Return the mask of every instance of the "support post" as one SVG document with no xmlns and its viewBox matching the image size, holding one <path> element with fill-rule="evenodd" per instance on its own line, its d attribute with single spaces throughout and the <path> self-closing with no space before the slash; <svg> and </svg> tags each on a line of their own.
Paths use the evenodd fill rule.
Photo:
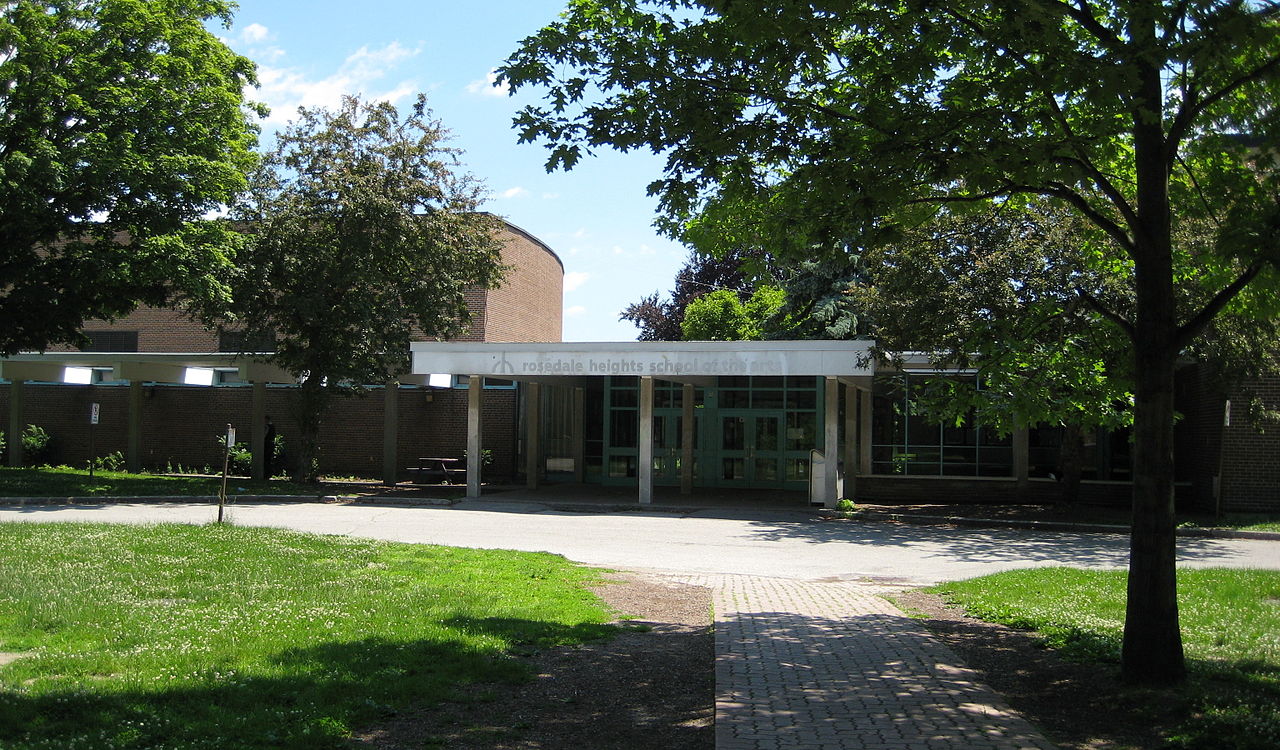
<svg viewBox="0 0 1280 750">
<path fill-rule="evenodd" d="M 652 477 L 653 463 L 653 419 L 654 385 L 652 376 L 640 376 L 638 448 L 638 464 L 637 469 L 639 504 L 651 504 L 653 489 Z"/>
<path fill-rule="evenodd" d="M 573 393 L 572 419 L 571 428 L 572 454 L 574 464 L 574 478 L 576 483 L 585 483 L 585 387 L 573 387 Z"/>
<path fill-rule="evenodd" d="M 852 500 L 857 497 L 857 476 L 860 472 L 858 462 L 858 451 L 860 443 L 857 430 L 858 394 L 856 387 L 851 384 L 845 384 L 843 389 L 845 406 L 844 427 L 845 440 L 843 454 L 844 478 L 844 496 Z"/>
<path fill-rule="evenodd" d="M 526 485 L 528 489 L 536 489 L 539 485 L 541 474 L 541 405 L 542 393 L 541 384 L 536 382 L 522 384 L 525 389 L 525 415 L 526 436 L 525 443 L 525 463 Z"/>
<path fill-rule="evenodd" d="M 251 388 L 251 427 L 249 431 L 251 442 L 250 448 L 251 454 L 251 475 L 253 479 L 261 481 L 270 478 L 267 474 L 268 458 L 267 451 L 271 449 L 265 445 L 266 439 L 266 395 L 267 383 L 263 381 L 253 381 Z"/>
<path fill-rule="evenodd" d="M 24 453 L 21 438 L 22 432 L 25 426 L 24 407 L 25 383 L 22 379 L 15 377 L 11 382 L 9 407 L 8 460 L 10 466 L 16 467 L 24 465 Z"/>
<path fill-rule="evenodd" d="M 132 380 L 129 385 L 126 453 L 126 469 L 132 473 L 140 473 L 142 468 L 142 417 L 144 390 L 142 381 Z M 89 461 L 93 462 L 94 456 L 91 456 Z"/>
<path fill-rule="evenodd" d="M 478 375 L 470 375 L 468 379 L 467 444 L 467 498 L 477 498 L 481 496 L 482 439 L 481 400 L 483 377 Z"/>
<path fill-rule="evenodd" d="M 838 468 L 839 455 L 838 436 L 839 425 L 838 412 L 839 383 L 837 378 L 827 375 L 824 379 L 824 454 L 826 458 L 827 469 L 825 473 L 822 499 L 825 507 L 835 507 L 839 495 L 838 484 L 839 475 Z"/>
<path fill-rule="evenodd" d="M 868 389 L 859 389 L 859 452 L 860 456 L 859 463 L 859 473 L 864 476 L 872 474 L 872 392 Z"/>
<path fill-rule="evenodd" d="M 1012 470 L 1015 481 L 1015 489 L 1018 499 L 1024 499 L 1029 491 L 1029 429 L 1025 424 L 1013 429 L 1011 437 L 1012 449 Z"/>
<path fill-rule="evenodd" d="M 397 484 L 399 474 L 398 469 L 398 449 L 399 403 L 400 399 L 399 382 L 393 379 L 385 383 L 383 403 L 384 414 L 383 427 L 383 461 L 382 472 L 384 485 L 393 486 Z"/>
<path fill-rule="evenodd" d="M 695 412 L 694 408 L 695 388 L 693 384 L 685 383 L 682 388 L 681 462 L 680 473 L 680 491 L 682 495 L 692 495 L 694 460 L 695 422 Z"/>
</svg>

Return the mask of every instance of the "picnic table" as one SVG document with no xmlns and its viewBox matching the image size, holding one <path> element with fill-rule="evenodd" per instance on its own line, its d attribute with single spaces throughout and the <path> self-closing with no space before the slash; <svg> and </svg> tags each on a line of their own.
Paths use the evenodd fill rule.
<svg viewBox="0 0 1280 750">
<path fill-rule="evenodd" d="M 447 484 L 452 484 L 454 473 L 465 473 L 465 467 L 461 458 L 449 457 L 418 457 L 416 466 L 405 469 L 420 478 L 428 476 L 438 476 Z"/>
</svg>

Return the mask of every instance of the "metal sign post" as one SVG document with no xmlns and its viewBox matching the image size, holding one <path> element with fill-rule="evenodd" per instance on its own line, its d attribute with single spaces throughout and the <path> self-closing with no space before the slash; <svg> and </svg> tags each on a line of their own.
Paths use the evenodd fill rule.
<svg viewBox="0 0 1280 750">
<path fill-rule="evenodd" d="M 222 472 L 222 479 L 218 499 L 219 500 L 217 521 L 220 525 L 223 522 L 226 497 L 227 478 L 229 466 L 229 454 L 235 442 L 235 428 L 228 423 L 226 433 L 224 451 L 224 464 Z"/>
<path fill-rule="evenodd" d="M 100 420 L 100 404 L 96 402 L 91 403 L 89 430 L 89 477 L 94 477 L 96 459 L 95 440 L 95 428 Z"/>
</svg>

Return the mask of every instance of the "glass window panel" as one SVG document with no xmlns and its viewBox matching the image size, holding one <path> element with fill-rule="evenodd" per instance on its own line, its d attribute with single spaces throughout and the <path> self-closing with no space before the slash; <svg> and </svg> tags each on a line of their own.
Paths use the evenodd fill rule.
<svg viewBox="0 0 1280 750">
<path fill-rule="evenodd" d="M 782 409 L 784 406 L 783 390 L 757 390 L 753 392 L 752 401 L 752 407 L 758 409 Z"/>
<path fill-rule="evenodd" d="M 614 447 L 627 448 L 634 448 L 638 446 L 638 416 L 636 412 L 623 410 L 614 410 L 611 415 L 610 434 L 610 445 Z"/>
<path fill-rule="evenodd" d="M 638 391 L 630 389 L 614 389 L 611 393 L 611 406 L 616 407 L 638 407 Z"/>
<path fill-rule="evenodd" d="M 722 390 L 720 393 L 720 407 L 728 409 L 731 408 L 749 408 L 750 404 L 749 398 L 750 394 L 750 390 Z"/>
<path fill-rule="evenodd" d="M 809 410 L 816 409 L 817 403 L 817 395 L 815 390 L 787 390 L 786 397 L 786 408 L 790 409 Z"/>
<path fill-rule="evenodd" d="M 668 390 L 662 389 L 661 390 L 655 389 L 654 394 L 654 408 L 672 408 L 672 392 Z"/>
<path fill-rule="evenodd" d="M 814 413 L 800 412 L 787 413 L 787 426 L 785 446 L 787 450 L 807 450 L 813 448 L 816 444 L 816 417 Z"/>
<path fill-rule="evenodd" d="M 653 444 L 655 451 L 672 447 L 668 439 L 667 420 L 668 418 L 664 415 L 654 415 L 653 420 Z"/>
<path fill-rule="evenodd" d="M 721 447 L 726 450 L 745 450 L 745 420 L 741 417 L 722 417 L 722 430 Z"/>
<path fill-rule="evenodd" d="M 609 459 L 609 476 L 619 478 L 636 477 L 636 457 L 632 456 L 611 456 Z"/>
<path fill-rule="evenodd" d="M 753 387 L 758 388 L 782 388 L 784 385 L 784 378 L 781 376 L 756 376 L 752 383 Z"/>
<path fill-rule="evenodd" d="M 786 460 L 785 465 L 785 478 L 789 481 L 807 481 L 809 477 L 809 460 L 806 458 L 791 458 Z"/>
<path fill-rule="evenodd" d="M 804 389 L 812 390 L 816 388 L 816 376 L 792 376 L 786 378 L 786 384 L 787 388 Z"/>
<path fill-rule="evenodd" d="M 755 441 L 756 450 L 765 451 L 777 451 L 779 447 L 779 419 L 775 417 L 761 417 L 756 419 L 755 428 L 756 428 Z"/>
<path fill-rule="evenodd" d="M 760 481 L 776 481 L 778 478 L 778 460 L 774 458 L 765 459 L 757 458 L 754 463 L 755 480 Z"/>
<path fill-rule="evenodd" d="M 722 479 L 729 480 L 738 480 L 744 478 L 744 473 L 745 459 L 741 458 L 724 458 L 722 461 Z"/>
</svg>

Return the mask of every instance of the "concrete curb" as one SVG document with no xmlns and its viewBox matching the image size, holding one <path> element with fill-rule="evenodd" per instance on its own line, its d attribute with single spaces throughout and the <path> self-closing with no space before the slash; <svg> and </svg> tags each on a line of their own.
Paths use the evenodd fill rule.
<svg viewBox="0 0 1280 750">
<path fill-rule="evenodd" d="M 856 520 L 888 521 L 924 525 L 951 525 L 974 528 L 1006 528 L 1045 531 L 1128 534 L 1130 526 L 1113 524 L 1092 524 L 1052 521 L 993 519 L 890 513 L 879 511 L 854 511 L 846 517 Z M 1280 532 L 1249 531 L 1219 528 L 1181 527 L 1176 530 L 1176 534 L 1181 537 L 1220 538 L 1280 541 Z"/>
</svg>

